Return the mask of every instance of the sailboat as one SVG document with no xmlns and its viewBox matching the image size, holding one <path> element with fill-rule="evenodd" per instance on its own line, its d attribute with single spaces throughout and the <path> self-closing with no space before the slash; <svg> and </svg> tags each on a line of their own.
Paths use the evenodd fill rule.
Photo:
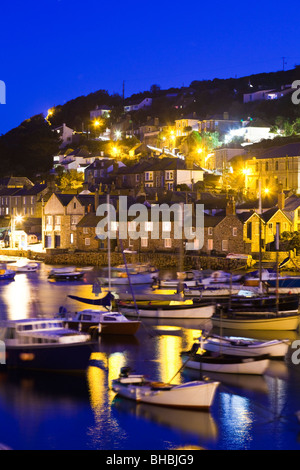
<svg viewBox="0 0 300 470">
<path fill-rule="evenodd" d="M 259 289 L 258 294 L 248 298 L 238 296 L 230 297 L 228 301 L 217 306 L 215 314 L 212 319 L 213 326 L 217 327 L 221 326 L 225 328 L 243 330 L 297 330 L 300 324 L 299 297 L 297 294 L 279 294 L 278 260 L 279 244 L 279 228 L 277 224 L 276 235 L 276 248 L 277 258 L 276 263 L 277 267 L 276 286 L 276 290 L 275 295 L 267 295 L 262 293 L 262 273 L 261 250 L 261 227 L 260 230 L 260 263 L 259 268 L 260 276 Z"/>
</svg>

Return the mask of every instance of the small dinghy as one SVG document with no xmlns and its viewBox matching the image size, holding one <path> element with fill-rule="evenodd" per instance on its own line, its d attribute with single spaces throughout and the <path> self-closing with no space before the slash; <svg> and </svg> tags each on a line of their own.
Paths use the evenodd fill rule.
<svg viewBox="0 0 300 470">
<path fill-rule="evenodd" d="M 112 381 L 112 389 L 121 397 L 130 399 L 138 402 L 176 408 L 203 409 L 207 409 L 211 407 L 219 382 L 215 381 L 193 381 L 178 385 L 174 385 L 167 383 L 149 381 L 144 375 L 136 375 L 130 374 L 130 368 L 124 366 L 121 371 L 118 379 Z"/>
<path fill-rule="evenodd" d="M 205 335 L 205 332 L 199 339 L 203 348 L 208 351 L 214 353 L 220 353 L 235 356 L 254 356 L 268 354 L 273 358 L 284 358 L 288 351 L 290 343 L 288 339 L 279 340 L 275 339 L 270 341 L 234 336 Z"/>
</svg>

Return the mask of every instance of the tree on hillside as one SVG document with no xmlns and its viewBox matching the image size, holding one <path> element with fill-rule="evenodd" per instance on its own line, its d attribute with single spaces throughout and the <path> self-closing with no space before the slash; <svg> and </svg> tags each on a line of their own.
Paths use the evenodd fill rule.
<svg viewBox="0 0 300 470">
<path fill-rule="evenodd" d="M 60 143 L 58 135 L 52 131 L 50 126 L 44 118 L 42 114 L 33 117 L 23 122 L 17 127 L 13 129 L 6 134 L 0 137 L 0 158 L 1 162 L 0 175 L 4 176 L 9 174 L 13 175 L 33 177 L 38 173 L 48 171 L 52 168 L 53 155 L 58 152 Z"/>
</svg>

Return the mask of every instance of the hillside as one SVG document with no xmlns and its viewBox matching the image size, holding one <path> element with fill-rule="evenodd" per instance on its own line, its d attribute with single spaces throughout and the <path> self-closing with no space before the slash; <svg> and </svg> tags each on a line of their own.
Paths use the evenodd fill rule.
<svg viewBox="0 0 300 470">
<path fill-rule="evenodd" d="M 110 95 L 106 90 L 101 90 L 76 98 L 54 108 L 48 123 L 42 115 L 34 116 L 24 122 L 19 126 L 0 137 L 0 156 L 1 162 L 0 177 L 10 175 L 27 176 L 33 178 L 36 173 L 48 172 L 52 165 L 52 155 L 58 151 L 59 144 L 55 133 L 51 129 L 64 124 L 79 132 L 86 128 L 90 122 L 90 111 L 101 105 L 106 105 L 114 109 L 110 118 L 112 124 L 121 120 L 124 116 L 123 107 L 125 103 L 148 96 L 152 97 L 153 101 L 152 107 L 146 110 L 132 113 L 131 118 L 134 126 L 143 124 L 148 116 L 158 117 L 161 123 L 169 124 L 178 118 L 193 113 L 200 119 L 204 119 L 210 116 L 222 114 L 226 111 L 231 119 L 245 119 L 249 116 L 261 118 L 274 126 L 279 119 L 291 122 L 300 117 L 300 106 L 293 105 L 290 95 L 278 100 L 262 101 L 243 104 L 243 94 L 259 88 L 270 89 L 279 89 L 281 85 L 290 84 L 299 78 L 300 68 L 296 67 L 291 70 L 258 74 L 246 77 L 236 78 L 193 81 L 189 87 L 161 90 L 159 85 L 152 85 L 151 90 L 139 93 L 125 99 L 116 94 Z"/>
</svg>

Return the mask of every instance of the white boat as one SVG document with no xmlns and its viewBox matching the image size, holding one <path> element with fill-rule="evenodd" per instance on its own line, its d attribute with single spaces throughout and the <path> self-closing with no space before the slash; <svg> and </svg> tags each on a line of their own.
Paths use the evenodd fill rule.
<svg viewBox="0 0 300 470">
<path fill-rule="evenodd" d="M 5 364 L 9 367 L 16 368 L 42 370 L 81 370 L 87 365 L 91 350 L 90 335 L 66 328 L 61 320 L 50 318 L 39 318 L 31 319 L 13 320 L 8 320 L 0 324 L 0 340 L 4 342 L 6 358 Z"/>
<path fill-rule="evenodd" d="M 112 335 L 134 335 L 139 329 L 141 322 L 138 320 L 129 320 L 120 312 L 111 310 L 114 296 L 110 291 L 103 297 L 91 299 L 72 295 L 68 295 L 69 298 L 86 304 L 90 304 L 99 306 L 99 309 L 86 309 L 81 311 L 71 312 L 67 312 L 64 307 L 60 307 L 57 317 L 63 320 L 67 327 L 73 328 L 95 334 L 98 332 L 99 334 Z"/>
<path fill-rule="evenodd" d="M 266 371 L 270 362 L 269 356 L 267 355 L 241 357 L 225 355 L 215 355 L 205 352 L 202 354 L 196 354 L 189 352 L 182 354 L 182 358 L 185 363 L 185 367 L 204 372 L 214 372 L 223 373 L 240 374 L 263 375 Z"/>
<path fill-rule="evenodd" d="M 77 268 L 73 267 L 66 267 L 64 268 L 56 268 L 51 270 L 48 276 L 49 281 L 50 280 L 61 281 L 75 281 L 80 280 L 84 277 L 85 271 L 78 270 Z"/>
<path fill-rule="evenodd" d="M 193 270 L 189 270 L 191 271 L 177 272 L 177 278 L 175 279 L 160 279 L 154 280 L 158 287 L 171 288 L 176 288 L 178 287 L 180 283 L 186 288 L 191 287 L 195 287 L 199 285 L 200 280 L 201 280 L 203 275 L 201 271 Z"/>
<path fill-rule="evenodd" d="M 103 275 L 98 278 L 100 283 L 103 285 L 111 284 L 114 285 L 126 285 L 130 283 L 135 285 L 138 284 L 152 284 L 154 279 L 158 274 L 158 270 L 154 267 L 148 264 L 132 264 L 115 266 L 110 268 L 110 280 L 109 277 L 109 273 Z"/>
<path fill-rule="evenodd" d="M 137 320 L 129 320 L 119 312 L 102 311 L 91 309 L 87 309 L 73 313 L 64 313 L 63 315 L 59 314 L 66 327 L 77 330 L 89 332 L 91 334 L 99 332 L 99 334 L 120 335 L 134 335 L 139 329 L 141 322 Z"/>
<path fill-rule="evenodd" d="M 136 316 L 136 306 L 138 309 L 138 313 L 140 317 L 151 318 L 175 318 L 180 319 L 195 318 L 193 319 L 202 318 L 211 318 L 215 312 L 215 305 L 208 302 L 193 302 L 193 300 L 172 300 L 170 301 L 154 301 L 144 302 L 140 301 L 134 302 L 119 301 L 118 304 L 119 308 L 123 314 L 130 316 Z"/>
<path fill-rule="evenodd" d="M 288 351 L 291 342 L 287 339 L 283 340 L 258 340 L 249 338 L 233 336 L 225 336 L 211 335 L 200 337 L 201 350 L 202 348 L 210 352 L 235 356 L 254 356 L 267 354 L 273 358 L 284 358 Z"/>
<path fill-rule="evenodd" d="M 290 295 L 270 296 L 255 296 L 247 298 L 236 296 L 231 298 L 229 303 L 222 305 L 217 305 L 215 314 L 212 319 L 214 327 L 242 330 L 297 330 L 300 323 L 299 298 L 297 295 Z"/>
<path fill-rule="evenodd" d="M 14 271 L 19 273 L 36 272 L 38 268 L 38 263 L 30 262 L 24 264 L 22 263 L 18 263 L 18 262 L 14 264 L 10 264 L 10 269 Z"/>
<path fill-rule="evenodd" d="M 123 368 L 118 379 L 112 381 L 112 388 L 119 396 L 133 400 L 137 402 L 176 408 L 203 409 L 207 409 L 211 407 L 219 382 L 215 381 L 193 381 L 178 385 L 174 385 L 165 383 L 149 381 L 142 375 L 131 375 L 127 368 Z"/>
</svg>

